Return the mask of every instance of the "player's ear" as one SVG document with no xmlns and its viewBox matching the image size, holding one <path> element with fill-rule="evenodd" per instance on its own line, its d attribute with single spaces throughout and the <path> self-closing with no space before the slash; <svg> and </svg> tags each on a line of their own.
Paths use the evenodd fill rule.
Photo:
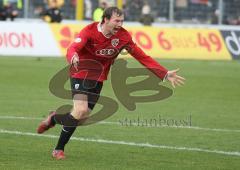
<svg viewBox="0 0 240 170">
<path fill-rule="evenodd" d="M 109 22 L 109 19 L 105 18 L 104 17 L 104 22 L 107 23 Z"/>
<path fill-rule="evenodd" d="M 109 23 L 112 18 L 112 16 L 109 18 L 106 17 L 105 19 L 105 22 Z"/>
</svg>

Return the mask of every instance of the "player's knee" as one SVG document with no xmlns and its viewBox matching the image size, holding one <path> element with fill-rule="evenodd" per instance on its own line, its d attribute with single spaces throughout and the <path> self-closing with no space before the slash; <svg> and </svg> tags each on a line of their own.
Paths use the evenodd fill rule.
<svg viewBox="0 0 240 170">
<path fill-rule="evenodd" d="M 88 107 L 81 107 L 78 111 L 80 114 L 84 114 L 88 113 Z"/>
<path fill-rule="evenodd" d="M 87 115 L 88 111 L 88 108 L 86 107 L 77 107 L 79 108 L 75 108 L 73 112 L 74 116 L 76 119 L 80 119 L 86 115 Z"/>
</svg>

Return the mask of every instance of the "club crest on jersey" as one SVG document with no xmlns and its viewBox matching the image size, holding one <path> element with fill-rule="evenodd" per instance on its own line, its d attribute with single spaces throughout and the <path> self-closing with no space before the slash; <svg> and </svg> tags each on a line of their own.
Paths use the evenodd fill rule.
<svg viewBox="0 0 240 170">
<path fill-rule="evenodd" d="M 81 38 L 77 38 L 73 41 L 76 43 L 80 43 L 81 42 Z"/>
<path fill-rule="evenodd" d="M 115 47 L 119 44 L 119 39 L 112 39 L 111 42 L 112 46 Z"/>
</svg>

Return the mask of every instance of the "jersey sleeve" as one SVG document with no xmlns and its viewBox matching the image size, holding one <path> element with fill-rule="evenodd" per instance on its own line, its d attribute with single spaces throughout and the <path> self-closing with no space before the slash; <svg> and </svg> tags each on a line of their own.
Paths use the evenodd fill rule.
<svg viewBox="0 0 240 170">
<path fill-rule="evenodd" d="M 68 46 L 66 57 L 67 57 L 67 61 L 70 63 L 71 63 L 73 55 L 76 53 L 77 53 L 84 47 L 87 42 L 89 38 L 89 31 L 88 27 L 84 27 L 86 28 L 82 29 L 75 39 L 74 42 L 73 41 L 69 47 Z"/>
<path fill-rule="evenodd" d="M 134 43 L 130 35 L 129 36 L 129 41 L 126 49 L 127 49 L 129 53 L 143 65 L 157 76 L 162 80 L 164 80 L 164 79 L 167 74 L 168 70 L 152 58 L 144 53 L 142 49 L 138 47 L 136 43 Z"/>
</svg>

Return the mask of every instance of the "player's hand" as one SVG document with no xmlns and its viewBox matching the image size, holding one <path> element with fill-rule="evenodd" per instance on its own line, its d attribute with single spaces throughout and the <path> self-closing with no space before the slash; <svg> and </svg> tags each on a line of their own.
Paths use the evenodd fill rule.
<svg viewBox="0 0 240 170">
<path fill-rule="evenodd" d="M 170 82 L 171 82 L 171 85 L 175 88 L 177 84 L 179 86 L 184 85 L 185 78 L 181 77 L 182 76 L 177 75 L 177 72 L 180 70 L 178 69 L 174 70 L 168 71 L 166 79 Z"/>
<path fill-rule="evenodd" d="M 77 70 L 75 71 L 78 71 L 79 61 L 79 57 L 77 53 L 76 52 L 72 58 L 72 64 L 71 62 L 72 66 Z"/>
</svg>

